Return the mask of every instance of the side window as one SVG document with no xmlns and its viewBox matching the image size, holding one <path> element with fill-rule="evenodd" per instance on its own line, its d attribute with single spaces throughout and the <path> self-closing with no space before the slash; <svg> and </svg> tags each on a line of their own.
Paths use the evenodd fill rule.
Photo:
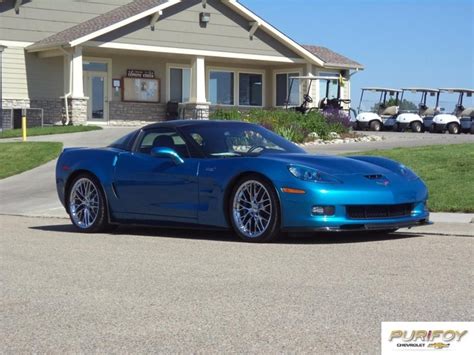
<svg viewBox="0 0 474 355">
<path fill-rule="evenodd" d="M 147 154 L 151 154 L 151 150 L 156 147 L 163 147 L 170 148 L 174 150 L 183 158 L 189 158 L 189 152 L 185 142 L 182 138 L 176 131 L 169 129 L 153 129 L 145 132 L 145 133 L 142 137 L 137 149 L 139 153 Z"/>
</svg>

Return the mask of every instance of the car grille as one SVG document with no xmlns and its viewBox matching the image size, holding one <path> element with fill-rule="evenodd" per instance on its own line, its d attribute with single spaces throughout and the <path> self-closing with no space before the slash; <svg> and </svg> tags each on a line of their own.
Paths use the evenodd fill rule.
<svg viewBox="0 0 474 355">
<path fill-rule="evenodd" d="M 389 218 L 406 217 L 411 216 L 413 205 L 411 204 L 400 204 L 396 205 L 367 205 L 347 206 L 346 209 L 348 217 L 352 219 L 366 219 Z"/>
</svg>

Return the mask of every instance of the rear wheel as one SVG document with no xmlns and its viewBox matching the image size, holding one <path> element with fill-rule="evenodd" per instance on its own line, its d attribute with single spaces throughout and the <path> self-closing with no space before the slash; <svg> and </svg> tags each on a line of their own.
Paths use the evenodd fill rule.
<svg viewBox="0 0 474 355">
<path fill-rule="evenodd" d="M 109 226 L 107 219 L 107 211 L 105 195 L 99 182 L 96 178 L 88 174 L 81 174 L 72 181 L 68 196 L 68 209 L 71 221 L 78 230 L 85 233 L 95 233 L 103 231 Z"/>
<path fill-rule="evenodd" d="M 373 131 L 380 131 L 381 129 L 381 122 L 376 120 L 370 123 L 370 129 Z"/>
<path fill-rule="evenodd" d="M 259 175 L 249 175 L 239 180 L 236 184 L 231 195 L 230 211 L 230 218 L 232 226 L 236 234 L 243 240 L 247 242 L 270 242 L 275 241 L 280 234 L 280 210 L 277 196 L 273 186 Z"/>
<path fill-rule="evenodd" d="M 450 123 L 448 126 L 448 130 L 450 134 L 459 134 L 460 132 L 460 128 L 458 124 L 456 123 Z"/>
<path fill-rule="evenodd" d="M 418 133 L 422 133 L 423 129 L 423 127 L 421 123 L 417 121 L 416 121 L 411 124 L 411 128 L 412 132 Z"/>
</svg>

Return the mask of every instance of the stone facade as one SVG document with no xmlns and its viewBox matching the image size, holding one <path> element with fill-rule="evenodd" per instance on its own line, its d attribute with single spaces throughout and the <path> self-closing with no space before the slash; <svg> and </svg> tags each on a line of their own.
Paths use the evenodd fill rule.
<svg viewBox="0 0 474 355">
<path fill-rule="evenodd" d="M 185 119 L 209 120 L 210 109 L 210 105 L 207 103 L 188 103 L 186 104 L 185 113 Z"/>
<path fill-rule="evenodd" d="M 8 99 L 2 98 L 2 109 L 21 109 L 30 108 L 30 103 L 31 105 L 30 99 Z"/>
<path fill-rule="evenodd" d="M 69 114 L 70 122 L 74 125 L 83 125 L 87 124 L 87 110 L 88 98 L 69 98 L 68 100 L 69 110 Z"/>
<path fill-rule="evenodd" d="M 49 125 L 53 124 L 57 124 L 61 123 L 64 111 L 64 100 L 59 99 L 53 100 L 55 99 L 31 99 L 31 108 L 43 108 L 43 124 Z"/>
<path fill-rule="evenodd" d="M 124 121 L 128 122 L 135 121 L 142 121 L 148 122 L 163 121 L 166 117 L 166 104 L 146 103 L 113 101 L 109 103 L 109 118 L 115 122 Z"/>
</svg>

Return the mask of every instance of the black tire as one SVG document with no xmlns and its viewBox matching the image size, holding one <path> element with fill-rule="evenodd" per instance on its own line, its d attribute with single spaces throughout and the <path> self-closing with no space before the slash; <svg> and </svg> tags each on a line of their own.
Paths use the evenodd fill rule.
<svg viewBox="0 0 474 355">
<path fill-rule="evenodd" d="M 393 131 L 396 132 L 400 132 L 400 125 L 397 123 L 395 123 L 393 127 Z"/>
<path fill-rule="evenodd" d="M 280 227 L 281 219 L 281 215 L 280 206 L 277 194 L 273 185 L 268 181 L 259 175 L 255 174 L 249 174 L 238 180 L 234 186 L 230 197 L 228 209 L 230 223 L 234 231 L 240 239 L 246 242 L 263 243 L 275 242 L 281 235 Z M 260 196 L 263 200 L 265 192 L 268 196 L 271 209 L 261 207 L 242 201 L 241 197 L 251 200 L 251 194 L 245 194 L 246 188 L 254 185 L 257 187 L 263 187 L 263 190 L 254 190 L 259 192 L 254 196 Z M 252 236 L 252 229 L 257 229 L 265 224 L 266 227 L 257 232 Z M 260 225 L 256 222 L 260 219 Z M 249 227 L 246 229 L 247 223 L 249 223 Z M 267 218 L 268 222 L 262 220 Z M 243 207 L 243 203 L 248 207 Z"/>
<path fill-rule="evenodd" d="M 460 134 L 460 125 L 454 122 L 448 125 L 448 130 L 450 134 Z"/>
<path fill-rule="evenodd" d="M 416 121 L 411 124 L 411 128 L 412 132 L 417 133 L 422 133 L 423 131 L 423 125 L 418 121 Z"/>
<path fill-rule="evenodd" d="M 375 120 L 371 122 L 370 123 L 370 130 L 373 131 L 377 131 L 377 132 L 381 130 L 382 126 L 380 121 L 376 120 Z"/>
<path fill-rule="evenodd" d="M 361 129 L 358 121 L 356 121 L 354 125 L 353 123 L 353 130 L 356 131 L 360 131 Z"/>
<path fill-rule="evenodd" d="M 66 199 L 67 209 L 72 223 L 76 228 L 79 231 L 83 233 L 97 233 L 111 230 L 116 226 L 108 224 L 108 213 L 105 195 L 101 185 L 97 178 L 90 174 L 84 173 L 75 177 L 69 185 L 68 191 L 66 193 Z M 80 217 L 81 212 L 78 207 L 76 213 L 75 208 L 80 200 L 77 193 L 78 186 L 79 182 L 84 183 L 88 182 L 92 185 L 97 194 L 97 201 L 83 208 L 85 210 L 90 210 L 93 214 L 92 210 L 95 205 L 97 209 L 95 217 L 91 221 L 90 225 L 85 224 L 81 225 L 79 221 L 85 219 Z M 70 201 L 73 197 L 74 202 Z M 85 214 L 84 210 L 81 214 Z"/>
</svg>

